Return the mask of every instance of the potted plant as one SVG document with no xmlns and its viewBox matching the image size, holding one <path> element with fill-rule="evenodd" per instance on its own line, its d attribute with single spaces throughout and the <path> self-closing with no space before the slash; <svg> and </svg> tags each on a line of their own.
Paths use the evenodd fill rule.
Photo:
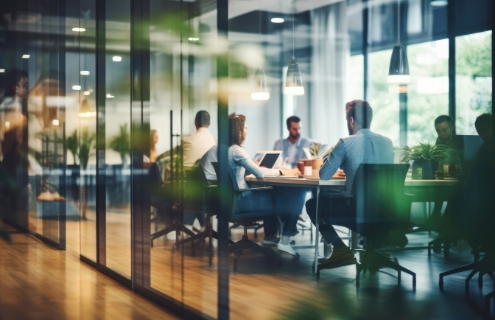
<svg viewBox="0 0 495 320">
<path fill-rule="evenodd" d="M 94 133 L 89 133 L 87 126 L 82 131 L 79 148 L 79 153 L 78 153 L 81 166 L 84 171 L 88 168 L 89 157 L 91 156 L 91 151 L 94 147 L 95 135 Z M 81 210 L 81 215 L 83 220 L 87 220 L 86 214 L 88 205 L 86 180 L 85 178 L 81 180 L 81 199 L 82 203 Z"/>
<path fill-rule="evenodd" d="M 129 203 L 130 176 L 125 174 L 127 162 L 127 158 L 130 153 L 130 136 L 127 123 L 119 126 L 119 133 L 111 138 L 109 142 L 109 147 L 120 155 L 122 163 L 121 165 L 112 165 L 113 169 L 113 172 L 111 176 L 107 176 L 107 189 L 109 193 L 109 206 L 122 208 L 127 206 Z"/>
<path fill-rule="evenodd" d="M 121 124 L 119 134 L 115 136 L 111 139 L 109 143 L 109 147 L 120 155 L 122 162 L 123 165 L 125 166 L 127 162 L 127 157 L 130 153 L 130 136 L 127 127 L 127 123 L 126 123 L 122 125 Z"/>
<path fill-rule="evenodd" d="M 437 145 L 433 145 L 428 143 L 420 143 L 420 144 L 411 148 L 407 147 L 404 150 L 404 152 L 401 158 L 401 162 L 406 162 L 413 161 L 412 172 L 413 170 L 412 179 L 420 179 L 427 180 L 434 179 L 434 175 L 437 167 L 437 162 L 445 159 L 448 154 L 447 150 L 445 145 L 441 144 Z"/>
<path fill-rule="evenodd" d="M 308 148 L 310 155 L 311 153 L 312 158 L 311 162 L 313 175 L 317 177 L 319 170 L 323 164 L 324 159 L 323 161 L 322 157 L 320 157 L 320 153 L 322 149 L 322 147 L 321 143 L 315 143 L 308 147 Z"/>
</svg>

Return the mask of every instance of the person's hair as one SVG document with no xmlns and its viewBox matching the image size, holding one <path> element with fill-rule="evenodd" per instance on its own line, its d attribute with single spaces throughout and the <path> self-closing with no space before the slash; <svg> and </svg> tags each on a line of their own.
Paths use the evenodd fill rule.
<svg viewBox="0 0 495 320">
<path fill-rule="evenodd" d="M 27 72 L 19 69 L 14 68 L 10 70 L 9 71 L 5 77 L 6 79 L 5 96 L 11 97 L 15 96 L 15 91 L 14 87 L 19 85 L 19 81 L 20 82 L 22 78 L 28 78 L 28 76 Z"/>
<path fill-rule="evenodd" d="M 354 100 L 347 103 L 346 106 L 346 119 L 348 120 L 352 117 L 359 128 L 368 129 L 370 128 L 371 123 L 373 116 L 373 111 L 371 107 L 367 101 L 361 100 Z"/>
<path fill-rule="evenodd" d="M 203 110 L 196 112 L 195 120 L 195 124 L 196 124 L 200 127 L 205 127 L 210 125 L 210 115 L 207 111 Z"/>
<path fill-rule="evenodd" d="M 153 139 L 155 134 L 157 134 L 157 130 L 153 129 L 151 129 L 150 132 L 150 143 Z"/>
<path fill-rule="evenodd" d="M 229 146 L 236 145 L 237 145 L 241 146 L 244 140 L 243 129 L 244 131 L 245 123 L 245 116 L 243 115 L 233 113 L 229 115 Z"/>
<path fill-rule="evenodd" d="M 492 122 L 492 115 L 490 114 L 484 113 L 476 118 L 475 123 L 475 127 L 478 132 L 482 132 L 483 133 L 487 132 L 490 128 L 492 128 L 493 123 Z"/>
<path fill-rule="evenodd" d="M 454 122 L 453 118 L 447 115 L 440 115 L 435 119 L 434 124 L 435 126 L 441 123 L 446 122 L 452 130 L 453 128 L 454 130 Z"/>
<path fill-rule="evenodd" d="M 286 121 L 287 129 L 291 128 L 290 127 L 292 122 L 298 123 L 302 120 L 298 117 L 296 116 L 292 116 L 288 118 L 287 119 Z"/>
</svg>

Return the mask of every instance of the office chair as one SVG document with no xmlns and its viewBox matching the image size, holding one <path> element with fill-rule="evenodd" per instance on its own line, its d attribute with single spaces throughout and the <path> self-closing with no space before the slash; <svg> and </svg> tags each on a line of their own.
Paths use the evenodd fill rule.
<svg viewBox="0 0 495 320">
<path fill-rule="evenodd" d="M 261 187 L 245 189 L 240 189 L 229 166 L 228 192 L 230 201 L 229 205 L 229 209 L 228 221 L 234 223 L 244 226 L 244 232 L 242 239 L 230 245 L 229 250 L 235 254 L 233 270 L 237 272 L 237 266 L 238 260 L 244 250 L 249 249 L 270 256 L 279 258 L 279 266 L 282 261 L 280 255 L 271 249 L 262 246 L 248 239 L 247 231 L 248 227 L 254 225 L 260 220 L 268 216 L 276 214 L 275 205 L 275 190 L 271 187 Z M 211 162 L 218 176 L 218 162 Z"/>
<path fill-rule="evenodd" d="M 401 271 L 413 276 L 413 288 L 416 284 L 416 277 L 415 273 L 401 266 L 396 258 L 391 258 L 377 251 L 386 241 L 390 231 L 404 229 L 409 226 L 410 206 L 410 200 L 404 194 L 404 183 L 409 164 L 361 164 L 356 173 L 351 194 L 347 197 L 351 209 L 357 216 L 349 218 L 336 218 L 331 220 L 331 224 L 344 226 L 357 232 L 364 237 L 364 249 L 356 249 L 360 254 L 360 262 L 356 262 L 356 285 L 359 285 L 359 275 L 361 271 L 376 270 L 387 267 L 398 271 L 398 282 L 401 283 Z M 330 269 L 335 267 L 319 267 L 317 269 L 317 279 L 322 269 Z M 336 197 L 332 195 L 323 195 L 325 196 Z"/>
<path fill-rule="evenodd" d="M 178 208 L 174 208 L 174 202 L 173 189 L 170 183 L 163 185 L 159 169 L 156 163 L 144 164 L 149 170 L 149 179 L 150 205 L 154 207 L 159 211 L 167 212 L 171 213 L 171 221 L 170 225 L 161 230 L 150 235 L 150 246 L 153 247 L 153 240 L 165 235 L 173 231 L 176 231 L 176 242 L 179 241 L 179 234 L 181 231 L 191 236 L 195 235 L 195 233 L 187 228 L 182 223 L 181 218 L 178 212 Z"/>
<path fill-rule="evenodd" d="M 444 284 L 444 277 L 450 275 L 471 270 L 471 272 L 465 280 L 465 293 L 469 296 L 469 280 L 479 272 L 478 285 L 481 288 L 483 284 L 483 275 L 488 274 L 493 281 L 495 281 L 494 277 L 495 267 L 495 237 L 492 232 L 495 228 L 495 217 L 493 210 L 495 203 L 493 192 L 495 188 L 495 166 L 492 164 L 473 164 L 468 176 L 463 192 L 458 197 L 458 202 L 456 208 L 457 227 L 459 232 L 468 242 L 473 248 L 473 253 L 475 257 L 475 262 L 439 274 L 439 285 L 441 290 L 443 290 Z M 490 315 L 490 299 L 495 298 L 495 290 L 485 296 L 485 310 Z M 480 259 L 480 252 L 484 255 Z"/>
<path fill-rule="evenodd" d="M 218 203 L 217 186 L 209 183 L 207 180 L 202 167 L 199 165 L 190 170 L 187 176 L 187 180 L 184 199 L 184 211 L 192 213 L 197 213 L 206 215 L 205 228 L 204 230 L 190 237 L 175 243 L 174 248 L 176 249 L 185 244 L 191 242 L 192 244 L 192 255 L 195 256 L 195 248 L 202 243 L 203 243 L 207 237 L 209 241 L 208 251 L 209 249 L 209 265 L 212 266 L 213 248 L 212 239 L 214 238 L 218 240 L 218 233 L 213 230 L 211 218 L 218 213 Z M 228 241 L 232 244 L 234 242 Z"/>
</svg>

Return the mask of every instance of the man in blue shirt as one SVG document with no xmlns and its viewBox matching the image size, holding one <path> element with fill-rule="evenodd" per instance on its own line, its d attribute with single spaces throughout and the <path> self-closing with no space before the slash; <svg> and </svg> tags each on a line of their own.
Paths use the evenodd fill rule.
<svg viewBox="0 0 495 320">
<path fill-rule="evenodd" d="M 346 119 L 350 137 L 341 138 L 318 173 L 321 180 L 330 180 L 340 167 L 346 175 L 346 189 L 348 193 L 352 192 L 352 186 L 355 174 L 361 163 L 376 164 L 392 164 L 394 159 L 393 145 L 390 139 L 370 131 L 371 120 L 374 112 L 367 101 L 355 100 L 346 104 Z M 330 198 L 321 197 L 319 204 L 321 208 L 320 231 L 327 244 L 331 243 L 334 247 L 332 255 L 321 265 L 330 266 L 346 265 L 355 262 L 354 254 L 343 242 L 336 232 L 332 225 L 332 218 L 344 217 L 351 218 L 355 216 L 345 198 Z M 316 214 L 316 199 L 310 199 L 306 204 L 307 212 L 314 224 Z"/>
<path fill-rule="evenodd" d="M 286 121 L 287 128 L 289 132 L 288 138 L 280 139 L 275 143 L 274 150 L 281 150 L 283 162 L 289 164 L 293 168 L 297 167 L 297 164 L 300 159 L 306 158 L 306 156 L 303 148 L 307 148 L 313 144 L 313 141 L 310 139 L 301 135 L 302 126 L 301 119 L 296 116 L 290 116 Z"/>
</svg>

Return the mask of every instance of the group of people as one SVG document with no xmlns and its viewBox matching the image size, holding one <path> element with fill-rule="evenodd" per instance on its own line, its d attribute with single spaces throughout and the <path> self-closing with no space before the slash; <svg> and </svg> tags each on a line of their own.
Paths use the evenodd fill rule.
<svg viewBox="0 0 495 320">
<path fill-rule="evenodd" d="M 319 171 L 320 179 L 327 180 L 332 178 L 340 167 L 346 175 L 346 191 L 350 192 L 356 172 L 361 163 L 376 164 L 391 164 L 395 161 L 392 140 L 370 130 L 373 117 L 373 110 L 367 101 L 355 100 L 346 104 L 346 120 L 349 136 L 340 139 Z M 232 113 L 229 117 L 229 139 L 228 160 L 233 184 L 240 189 L 250 189 L 244 177 L 249 173 L 258 178 L 269 176 L 298 176 L 302 174 L 297 168 L 298 161 L 307 157 L 304 150 L 315 142 L 301 134 L 302 124 L 301 119 L 296 116 L 289 117 L 286 122 L 288 137 L 275 141 L 274 150 L 279 150 L 286 165 L 276 169 L 261 167 L 253 161 L 242 147 L 248 133 L 247 119 L 244 115 Z M 290 237 L 297 233 L 297 226 L 298 219 L 304 208 L 314 224 L 316 216 L 316 199 L 306 200 L 308 190 L 288 187 L 276 187 L 276 212 L 283 222 L 280 239 L 278 235 L 278 220 L 276 216 L 264 218 L 264 227 L 265 235 L 261 245 L 276 247 L 280 251 L 293 255 L 297 254 L 290 244 Z M 356 261 L 353 252 L 345 244 L 332 226 L 332 217 L 350 217 L 354 214 L 346 197 L 338 197 L 331 200 L 323 197 L 320 202 L 320 231 L 327 247 L 334 248 L 324 252 L 332 252 L 321 264 L 327 265 L 347 264 Z M 217 150 L 216 141 L 208 130 L 209 124 L 209 114 L 205 111 L 199 111 L 195 119 L 196 133 L 183 140 L 184 165 L 200 164 L 208 180 L 217 180 L 216 173 L 211 163 L 217 161 Z M 475 122 L 477 131 L 484 142 L 477 156 L 477 161 L 493 161 L 492 136 L 492 119 L 490 114 L 482 114 Z M 452 149 L 456 149 L 454 123 L 451 117 L 443 115 L 435 119 L 435 126 L 438 136 L 436 144 L 443 144 Z M 246 191 L 241 194 L 243 206 L 253 207 L 264 204 L 256 193 Z M 441 202 L 436 208 L 432 216 L 440 215 Z"/>
</svg>

